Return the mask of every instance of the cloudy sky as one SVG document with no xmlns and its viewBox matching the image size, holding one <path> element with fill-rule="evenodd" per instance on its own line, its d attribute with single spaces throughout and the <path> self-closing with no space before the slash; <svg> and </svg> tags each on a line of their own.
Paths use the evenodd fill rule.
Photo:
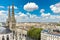
<svg viewBox="0 0 60 40">
<path fill-rule="evenodd" d="M 12 3 L 14 3 L 15 17 L 17 22 L 59 22 L 60 20 L 60 0 L 0 0 L 0 22 L 6 22 L 6 21 L 8 14 L 8 6 L 10 6 L 10 12 L 12 8 Z"/>
</svg>

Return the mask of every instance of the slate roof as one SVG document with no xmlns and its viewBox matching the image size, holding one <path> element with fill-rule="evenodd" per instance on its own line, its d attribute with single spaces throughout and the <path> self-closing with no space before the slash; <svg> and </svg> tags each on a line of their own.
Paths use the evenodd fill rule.
<svg viewBox="0 0 60 40">
<path fill-rule="evenodd" d="M 9 28 L 1 27 L 0 28 L 0 34 L 7 34 L 12 32 Z"/>
</svg>

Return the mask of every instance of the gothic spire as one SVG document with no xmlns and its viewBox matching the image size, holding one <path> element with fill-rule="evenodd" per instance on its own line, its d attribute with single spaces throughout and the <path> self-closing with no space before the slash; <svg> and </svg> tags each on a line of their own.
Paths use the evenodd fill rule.
<svg viewBox="0 0 60 40">
<path fill-rule="evenodd" d="M 11 20 L 12 24 L 12 29 L 14 29 L 16 24 L 16 22 L 14 12 L 14 4 L 12 4 L 12 16 Z"/>
<path fill-rule="evenodd" d="M 8 17 L 10 20 L 10 5 L 9 7 L 8 11 L 9 9 L 8 13 Z"/>
<path fill-rule="evenodd" d="M 7 24 L 6 25 L 8 29 L 10 27 L 9 22 L 10 24 L 10 17 L 11 19 L 10 14 L 10 5 L 8 8 L 8 13 Z"/>
<path fill-rule="evenodd" d="M 12 16 L 14 16 L 14 4 L 12 4 Z"/>
</svg>

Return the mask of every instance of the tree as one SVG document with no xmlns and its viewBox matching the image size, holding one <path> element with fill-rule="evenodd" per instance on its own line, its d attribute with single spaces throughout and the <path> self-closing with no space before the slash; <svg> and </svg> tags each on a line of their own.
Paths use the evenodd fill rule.
<svg viewBox="0 0 60 40">
<path fill-rule="evenodd" d="M 27 35 L 31 38 L 38 40 L 40 40 L 41 32 L 43 29 L 41 28 L 31 28 L 27 33 Z"/>
<path fill-rule="evenodd" d="M 60 24 L 57 24 L 57 26 L 60 26 Z"/>
</svg>

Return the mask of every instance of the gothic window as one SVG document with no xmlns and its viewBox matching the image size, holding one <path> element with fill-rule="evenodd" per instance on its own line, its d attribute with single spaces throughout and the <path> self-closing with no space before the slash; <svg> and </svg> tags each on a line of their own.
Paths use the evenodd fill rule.
<svg viewBox="0 0 60 40">
<path fill-rule="evenodd" d="M 23 35 L 24 37 L 24 34 Z"/>
<path fill-rule="evenodd" d="M 9 40 L 9 36 L 7 34 L 7 40 Z"/>
<path fill-rule="evenodd" d="M 3 35 L 2 40 L 5 40 Z"/>
<path fill-rule="evenodd" d="M 15 32 L 15 31 L 13 31 L 13 38 L 14 40 Z"/>
<path fill-rule="evenodd" d="M 21 38 L 21 34 L 19 34 L 20 39 Z"/>
<path fill-rule="evenodd" d="M 21 34 L 20 33 L 20 35 L 21 35 Z"/>
<path fill-rule="evenodd" d="M 26 38 L 26 35 L 25 36 Z"/>
</svg>

